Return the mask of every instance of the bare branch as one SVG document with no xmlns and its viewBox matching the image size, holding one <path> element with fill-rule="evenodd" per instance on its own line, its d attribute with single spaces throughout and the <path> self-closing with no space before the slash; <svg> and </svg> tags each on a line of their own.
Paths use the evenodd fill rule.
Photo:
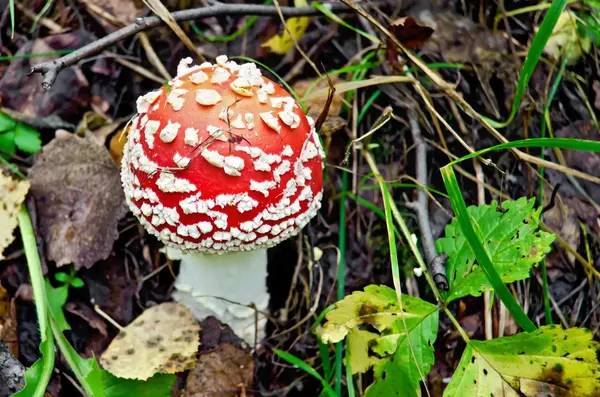
<svg viewBox="0 0 600 397">
<path fill-rule="evenodd" d="M 56 79 L 59 72 L 63 69 L 71 66 L 83 59 L 100 52 L 108 47 L 142 31 L 159 26 L 164 23 L 159 17 L 151 16 L 152 17 L 137 18 L 135 22 L 73 52 L 55 60 L 41 63 L 33 66 L 30 73 L 42 73 L 44 78 L 42 84 L 44 89 L 49 89 Z M 277 16 L 278 12 L 276 7 L 268 5 L 240 4 L 225 4 L 213 1 L 210 6 L 172 12 L 175 21 L 186 21 L 224 15 L 233 16 L 247 15 L 266 16 Z M 290 17 L 320 15 L 320 11 L 313 7 L 279 7 L 284 17 Z M 342 3 L 325 4 L 332 12 L 341 13 L 352 13 L 353 11 Z"/>
</svg>

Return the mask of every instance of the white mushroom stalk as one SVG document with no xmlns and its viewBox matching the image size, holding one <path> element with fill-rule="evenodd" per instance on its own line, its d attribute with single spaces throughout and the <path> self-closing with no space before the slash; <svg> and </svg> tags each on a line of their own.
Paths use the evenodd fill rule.
<svg viewBox="0 0 600 397">
<path fill-rule="evenodd" d="M 263 76 L 254 63 L 239 65 L 221 55 L 215 64 L 207 63 L 192 67 L 190 57 L 181 61 L 177 76 L 169 85 L 140 97 L 137 102 L 138 114 L 132 122 L 122 162 L 122 180 L 126 198 L 131 209 L 148 231 L 166 244 L 168 255 L 181 263 L 173 297 L 190 307 L 199 319 L 213 315 L 231 326 L 234 331 L 249 342 L 253 342 L 256 334 L 261 338 L 266 318 L 261 313 L 256 321 L 256 311 L 267 311 L 269 298 L 266 288 L 266 249 L 298 233 L 319 210 L 322 193 L 322 159 L 324 155 L 312 120 L 305 115 L 292 97 L 282 88 Z"/>
</svg>

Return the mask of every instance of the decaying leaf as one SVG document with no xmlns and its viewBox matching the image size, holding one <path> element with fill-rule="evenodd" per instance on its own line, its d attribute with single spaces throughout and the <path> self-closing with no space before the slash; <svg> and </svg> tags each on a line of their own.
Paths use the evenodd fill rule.
<svg viewBox="0 0 600 397">
<path fill-rule="evenodd" d="M 436 339 L 438 327 L 438 307 L 413 296 L 402 295 L 402 311 L 400 310 L 397 296 L 394 290 L 385 286 L 369 285 L 362 291 L 357 291 L 335 304 L 335 308 L 326 315 L 326 322 L 321 331 L 321 339 L 327 343 L 339 342 L 348 335 L 348 351 L 347 355 L 353 373 L 362 373 L 373 367 L 376 382 L 386 379 L 385 375 L 396 368 L 402 368 L 404 378 L 410 380 L 406 395 L 415 395 L 422 375 L 426 375 L 434 361 L 433 343 Z M 378 390 L 384 390 L 387 386 L 379 386 Z"/>
<path fill-rule="evenodd" d="M 4 287 L 0 284 L 0 340 L 4 341 L 14 356 L 18 357 L 19 346 L 18 345 L 17 328 L 16 305 L 15 299 L 10 299 L 8 293 Z"/>
<path fill-rule="evenodd" d="M 534 209 L 535 199 L 522 198 L 503 202 L 500 208 L 495 200 L 489 205 L 471 206 L 466 209 L 475 225 L 475 229 L 502 280 L 506 283 L 527 278 L 531 267 L 541 261 L 549 249 L 556 236 L 539 230 L 541 207 Z M 468 295 L 479 296 L 482 292 L 493 290 L 481 267 L 476 262 L 476 257 L 455 218 L 445 229 L 445 236 L 437 240 L 436 245 L 438 252 L 445 252 L 449 257 L 446 263 L 446 273 L 450 287 L 448 300 L 453 300 Z"/>
<path fill-rule="evenodd" d="M 122 378 L 146 380 L 156 373 L 177 373 L 192 368 L 196 361 L 196 354 L 198 350 L 200 326 L 191 311 L 179 303 L 168 302 L 147 309 L 120 333 L 115 338 L 102 355 L 100 362 L 105 369 L 114 375 Z"/>
<path fill-rule="evenodd" d="M 14 240 L 14 236 L 13 232 L 18 223 L 17 216 L 21 205 L 30 187 L 30 181 L 18 181 L 6 176 L 0 170 L 0 255 L 0 259 L 4 258 L 2 253 L 7 246 Z"/>
<path fill-rule="evenodd" d="M 593 340 L 593 333 L 587 329 L 575 328 L 564 330 L 557 326 L 547 326 L 530 333 L 521 333 L 513 336 L 484 341 L 471 340 L 465 350 L 453 377 L 444 393 L 444 397 L 469 396 L 475 397 L 502 396 L 570 396 L 574 397 L 595 396 L 600 392 L 598 377 L 600 370 L 598 354 L 600 344 Z"/>
<path fill-rule="evenodd" d="M 310 17 L 293 17 L 286 20 L 285 23 L 288 29 L 284 29 L 281 35 L 276 35 L 269 39 L 269 40 L 262 44 L 262 47 L 269 47 L 274 52 L 278 54 L 285 55 L 291 50 L 294 45 L 294 41 L 290 35 L 291 34 L 295 40 L 299 40 L 305 33 L 310 23 L 311 19 Z M 308 2 L 305 0 L 295 0 L 294 3 L 295 7 L 307 6 Z"/>
<path fill-rule="evenodd" d="M 117 222 L 126 212 L 119 173 L 106 149 L 87 138 L 82 138 L 69 134 L 63 137 L 56 138 L 45 146 L 30 171 L 31 191 L 36 200 L 39 216 L 40 231 L 45 241 L 48 259 L 55 261 L 58 266 L 74 263 L 76 268 L 89 267 L 99 260 L 107 258 L 118 235 Z"/>
<path fill-rule="evenodd" d="M 430 38 L 434 31 L 431 27 L 421 25 L 411 16 L 410 16 L 397 19 L 391 23 L 391 31 L 395 36 L 406 48 L 414 50 L 419 48 Z"/>
<path fill-rule="evenodd" d="M 591 47 L 591 39 L 586 35 L 580 36 L 577 21 L 577 16 L 571 10 L 564 10 L 561 14 L 553 30 L 552 34 L 548 40 L 544 48 L 544 52 L 549 55 L 558 60 L 561 56 L 566 54 L 566 50 L 569 49 L 568 60 L 568 64 L 575 64 L 581 57 L 585 53 L 589 52 Z"/>
<path fill-rule="evenodd" d="M 50 36 L 25 43 L 19 47 L 18 55 L 24 55 L 34 53 L 44 53 L 50 55 L 29 59 L 25 57 L 12 60 L 0 80 L 0 93 L 3 106 L 17 111 L 33 118 L 52 116 L 57 124 L 65 124 L 61 120 L 72 121 L 80 118 L 81 113 L 90 103 L 89 83 L 79 66 L 75 65 L 70 68 L 66 68 L 58 74 L 57 78 L 51 90 L 45 90 L 42 86 L 43 75 L 39 74 L 30 75 L 31 65 L 55 59 L 60 55 L 55 55 L 57 50 L 74 49 L 79 48 L 93 40 L 93 36 L 83 29 L 79 29 L 75 32 Z"/>
<path fill-rule="evenodd" d="M 543 218 L 544 222 L 554 233 L 559 235 L 576 250 L 579 245 L 581 230 L 575 209 L 571 207 L 564 201 L 558 197 L 556 197 L 554 206 L 543 214 Z M 544 205 L 548 205 L 551 195 L 551 189 L 546 185 L 544 185 Z M 573 254 L 570 253 L 566 253 L 569 259 L 569 263 L 573 263 L 575 258 Z"/>
<path fill-rule="evenodd" d="M 184 392 L 184 397 L 210 397 L 214 396 L 227 397 L 238 397 L 248 390 L 252 390 L 252 382 L 254 371 L 254 365 L 252 356 L 244 350 L 229 344 L 225 343 L 220 345 L 213 351 L 205 353 L 200 356 L 196 365 L 190 372 L 188 376 Z"/>
<path fill-rule="evenodd" d="M 133 23 L 137 17 L 143 16 L 146 10 L 144 8 L 136 9 L 136 1 L 132 0 L 87 0 L 82 3 L 92 13 L 99 16 L 97 19 L 102 25 L 110 31 L 115 29 L 121 25 L 128 25 Z"/>
</svg>

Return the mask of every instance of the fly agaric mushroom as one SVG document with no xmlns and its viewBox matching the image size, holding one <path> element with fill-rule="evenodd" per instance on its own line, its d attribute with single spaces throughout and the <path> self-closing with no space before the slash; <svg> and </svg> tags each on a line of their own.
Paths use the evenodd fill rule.
<svg viewBox="0 0 600 397">
<path fill-rule="evenodd" d="M 269 296 L 266 290 L 266 249 L 298 233 L 319 210 L 322 194 L 322 159 L 324 155 L 311 118 L 306 116 L 288 92 L 262 75 L 254 63 L 237 64 L 220 55 L 214 64 L 207 62 L 192 67 L 192 58 L 182 59 L 176 76 L 167 86 L 137 98 L 138 114 L 132 121 L 122 163 L 122 181 L 128 206 L 148 231 L 166 244 L 168 255 L 173 259 L 181 259 L 180 271 L 176 281 L 173 297 L 190 307 L 199 319 L 213 314 L 249 342 L 255 337 L 255 310 L 245 305 L 254 304 L 259 311 L 267 310 Z M 259 323 L 259 335 L 266 321 L 263 317 Z"/>
</svg>

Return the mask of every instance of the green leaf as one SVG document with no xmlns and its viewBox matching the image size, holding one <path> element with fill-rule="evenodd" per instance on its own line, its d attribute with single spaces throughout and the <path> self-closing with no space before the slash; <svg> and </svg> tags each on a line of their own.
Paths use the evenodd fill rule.
<svg viewBox="0 0 600 397">
<path fill-rule="evenodd" d="M 70 344 L 62 332 L 58 327 L 57 321 L 51 316 L 50 323 L 53 334 L 63 356 L 71 368 L 80 384 L 85 391 L 88 397 L 105 397 L 103 381 L 103 375 L 104 371 L 100 368 L 95 358 L 83 359 Z M 54 312 L 53 307 L 50 312 Z M 49 299 L 49 305 L 52 305 Z"/>
<path fill-rule="evenodd" d="M 71 281 L 70 286 L 74 288 L 80 288 L 84 286 L 84 282 L 81 278 L 77 277 L 73 277 Z"/>
<path fill-rule="evenodd" d="M 374 383 L 367 388 L 365 397 L 390 397 L 394 396 L 401 397 L 418 397 L 419 395 L 415 389 L 409 386 L 411 382 L 405 371 L 405 368 L 393 362 L 390 362 L 386 365 L 384 377 L 379 381 Z"/>
<path fill-rule="evenodd" d="M 8 115 L 4 113 L 0 112 L 0 132 L 4 132 L 12 130 L 15 128 L 16 124 L 15 120 Z"/>
<path fill-rule="evenodd" d="M 30 126 L 26 124 L 19 122 L 16 126 L 14 130 L 14 140 L 17 147 L 24 152 L 29 153 L 33 153 L 39 151 L 41 148 L 41 141 L 39 132 Z"/>
<path fill-rule="evenodd" d="M 600 343 L 593 340 L 593 333 L 587 329 L 575 328 L 564 330 L 557 326 L 547 326 L 530 333 L 521 333 L 513 336 L 484 341 L 471 341 L 465 350 L 452 379 L 444 393 L 445 397 L 467 396 L 472 397 L 507 396 L 594 396 L 600 394 L 600 382 L 598 378 L 600 365 L 597 353 L 600 348 Z"/>
<path fill-rule="evenodd" d="M 68 294 L 68 284 L 63 285 L 55 289 L 49 282 L 48 278 L 45 279 L 46 283 L 46 293 L 49 307 L 51 314 L 56 322 L 61 332 L 67 330 L 71 329 L 65 317 L 62 309 L 67 300 Z"/>
<path fill-rule="evenodd" d="M 24 375 L 25 383 L 25 387 L 18 392 L 12 395 L 12 397 L 43 397 L 51 375 L 55 360 L 54 343 L 50 329 L 48 326 L 47 331 L 46 339 L 41 342 L 40 346 L 41 358 L 35 361 L 33 365 L 25 371 Z"/>
<path fill-rule="evenodd" d="M 540 262 L 546 253 L 550 251 L 550 247 L 555 238 L 553 234 L 538 230 L 540 219 L 541 208 L 533 209 L 535 198 L 528 200 L 524 197 L 514 201 L 504 201 L 500 210 L 495 201 L 488 205 L 472 206 L 467 209 L 477 234 L 503 282 L 506 283 L 527 278 L 531 267 Z M 483 270 L 476 262 L 476 258 L 456 218 L 446 228 L 444 237 L 435 242 L 439 252 L 445 252 L 448 256 L 446 271 L 450 286 L 449 301 L 468 295 L 479 296 L 482 292 L 493 290 Z"/>
<path fill-rule="evenodd" d="M 402 368 L 405 377 L 410 380 L 411 390 L 417 391 L 421 377 L 426 375 L 434 361 L 433 343 L 436 339 L 438 327 L 438 307 L 413 296 L 402 295 L 403 312 L 399 310 L 398 300 L 395 290 L 385 286 L 369 285 L 362 291 L 357 291 L 336 303 L 335 308 L 326 315 L 326 324 L 322 327 L 321 338 L 326 342 L 331 343 L 338 342 L 348 335 L 348 350 L 347 355 L 353 374 L 365 372 L 373 367 L 376 380 L 386 380 L 386 370 L 397 367 Z M 367 324 L 370 329 L 361 329 Z"/>
<path fill-rule="evenodd" d="M 130 379 L 118 378 L 106 371 L 102 371 L 102 381 L 106 397 L 128 397 L 133 396 L 156 397 L 171 397 L 171 389 L 177 377 L 172 374 L 157 374 L 145 381 Z"/>
<path fill-rule="evenodd" d="M 7 131 L 9 132 L 0 133 L 0 150 L 7 153 L 14 154 L 16 153 L 16 149 L 14 136 L 14 132 L 12 131 Z"/>
<path fill-rule="evenodd" d="M 55 274 L 55 279 L 63 284 L 68 282 L 70 276 L 63 272 L 59 272 Z"/>
</svg>

